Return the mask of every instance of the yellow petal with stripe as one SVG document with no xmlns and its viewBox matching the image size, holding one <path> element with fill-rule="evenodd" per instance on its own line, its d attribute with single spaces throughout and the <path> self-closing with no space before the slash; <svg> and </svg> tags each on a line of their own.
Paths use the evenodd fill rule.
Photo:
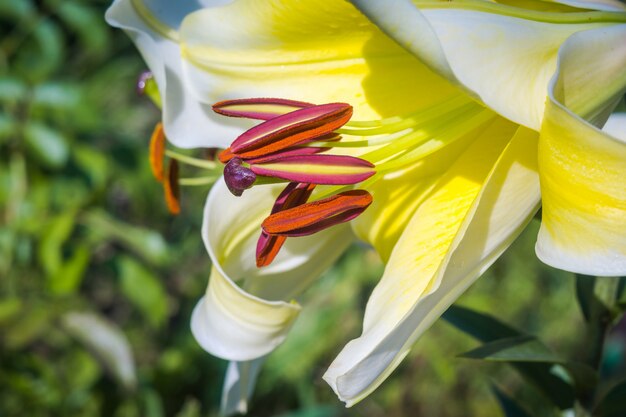
<svg viewBox="0 0 626 417">
<path fill-rule="evenodd" d="M 598 100 L 593 93 L 609 102 L 622 96 L 626 88 L 626 25 L 581 33 L 573 37 L 562 47 L 558 76 L 553 82 L 540 137 L 539 162 L 543 200 L 543 217 L 536 249 L 538 257 L 552 266 L 588 275 L 626 275 L 626 134 L 622 132 L 621 138 L 603 132 L 582 118 L 587 117 L 594 121 L 607 118 L 587 103 Z M 602 62 L 587 72 L 581 71 L 580 62 Z M 587 97 L 583 101 L 577 97 Z"/>
<path fill-rule="evenodd" d="M 549 16 L 539 11 L 509 6 L 496 2 L 480 1 L 454 2 L 413 1 L 413 10 L 407 5 L 411 0 L 389 0 L 383 3 L 372 0 L 351 0 L 391 36 L 427 62 L 434 55 L 420 46 L 425 40 L 415 38 L 430 33 L 429 42 L 438 45 L 450 70 L 439 72 L 449 80 L 460 85 L 496 112 L 512 121 L 538 131 L 543 117 L 548 85 L 556 69 L 559 47 L 573 34 L 600 27 L 626 24 L 626 13 L 595 11 L 588 15 L 577 13 L 561 13 Z M 426 25 L 430 27 L 430 31 L 415 29 Z M 584 68 L 593 66 L 591 61 Z"/>
<path fill-rule="evenodd" d="M 383 277 L 368 302 L 362 335 L 348 344 L 331 365 L 324 377 L 342 400 L 350 406 L 366 396 L 378 386 L 402 360 L 414 342 L 445 310 L 510 244 L 532 217 L 538 207 L 540 198 L 536 162 L 537 134 L 500 119 L 493 123 L 460 157 L 443 176 L 435 188 L 415 212 L 391 255 Z"/>
<path fill-rule="evenodd" d="M 355 110 L 354 120 L 401 115 L 431 105 L 460 92 L 429 70 L 414 57 L 385 35 L 348 2 L 337 1 L 321 2 L 313 0 L 298 1 L 274 0 L 260 2 L 253 0 L 242 0 L 225 7 L 199 11 L 188 16 L 181 26 L 181 44 L 187 77 L 190 86 L 200 100 L 210 103 L 224 99 L 248 97 L 277 97 L 319 103 L 338 101 L 351 103 Z"/>
<path fill-rule="evenodd" d="M 482 132 L 482 125 L 477 129 L 471 129 L 449 145 L 421 160 L 413 166 L 386 175 L 366 188 L 373 195 L 373 204 L 363 213 L 351 222 L 354 230 L 358 237 L 374 246 L 384 262 L 387 262 L 396 243 L 406 228 L 414 212 L 427 197 L 439 179 L 454 162 Z M 493 119 L 499 119 L 498 115 L 492 114 Z"/>
</svg>

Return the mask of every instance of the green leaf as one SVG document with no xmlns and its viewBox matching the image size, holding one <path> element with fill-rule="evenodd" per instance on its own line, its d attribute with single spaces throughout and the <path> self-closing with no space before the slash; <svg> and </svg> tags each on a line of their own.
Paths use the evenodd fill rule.
<svg viewBox="0 0 626 417">
<path fill-rule="evenodd" d="M 42 305 L 38 305 L 23 309 L 24 314 L 18 316 L 11 324 L 8 328 L 3 331 L 3 344 L 9 349 L 19 350 L 30 344 L 43 335 L 49 328 L 51 323 L 55 316 L 54 312 Z"/>
<path fill-rule="evenodd" d="M 62 31 L 56 23 L 50 19 L 38 19 L 32 28 L 28 29 L 31 35 L 28 40 L 19 46 L 16 51 L 17 55 L 14 63 L 16 72 L 30 82 L 39 82 L 53 73 L 63 63 L 65 40 Z"/>
<path fill-rule="evenodd" d="M 617 298 L 616 302 L 618 307 L 623 311 L 626 310 L 626 277 L 621 277 L 620 280 L 618 289 Z"/>
<path fill-rule="evenodd" d="M 590 321 L 593 306 L 594 302 L 594 291 L 595 277 L 588 276 L 584 275 L 576 274 L 576 295 L 580 309 L 586 321 Z"/>
<path fill-rule="evenodd" d="M 41 123 L 33 121 L 26 125 L 24 131 L 24 138 L 27 145 L 33 156 L 46 166 L 50 168 L 60 168 L 64 166 L 68 159 L 69 155 L 69 140 L 58 131 Z"/>
<path fill-rule="evenodd" d="M 105 53 L 108 45 L 107 29 L 99 12 L 95 10 L 91 7 L 81 3 L 73 1 L 64 0 L 60 2 L 56 8 L 56 12 L 66 25 L 76 32 L 81 42 L 84 46 L 84 50 L 93 55 L 100 55 Z"/>
<path fill-rule="evenodd" d="M 187 398 L 180 411 L 176 415 L 175 417 L 201 417 L 201 404 L 197 399 L 193 398 Z"/>
<path fill-rule="evenodd" d="M 10 18 L 16 20 L 27 19 L 25 18 L 32 17 L 35 13 L 35 8 L 33 2 L 30 0 L 12 0 L 7 1 L 0 1 L 0 16 Z"/>
<path fill-rule="evenodd" d="M 521 335 L 521 332 L 489 315 L 477 312 L 468 308 L 452 305 L 442 316 L 442 318 L 458 329 L 466 333 L 483 342 L 488 342 L 500 339 Z"/>
<path fill-rule="evenodd" d="M 572 381 L 576 389 L 581 392 L 586 392 L 594 386 L 597 381 L 597 374 L 593 369 L 584 363 L 569 361 L 555 354 L 546 346 L 534 336 L 526 335 L 502 339 L 487 343 L 475 349 L 460 355 L 461 357 L 491 361 L 512 362 L 521 362 L 526 363 L 531 362 L 544 363 L 548 366 L 561 365 L 566 373 L 567 379 Z M 517 364 L 518 367 L 523 365 Z"/>
<path fill-rule="evenodd" d="M 63 245 L 69 237 L 73 230 L 75 225 L 75 213 L 69 212 L 57 216 L 51 220 L 42 235 L 40 240 L 38 252 L 38 258 L 40 263 L 48 277 L 53 277 L 59 272 L 63 263 L 63 256 L 62 249 Z"/>
<path fill-rule="evenodd" d="M 60 295 L 70 294 L 76 292 L 81 283 L 90 260 L 91 256 L 91 251 L 87 245 L 83 244 L 76 248 L 71 256 L 49 280 L 49 287 L 52 293 Z"/>
<path fill-rule="evenodd" d="M 496 342 L 501 339 L 530 337 L 489 315 L 484 314 L 462 307 L 452 306 L 443 315 L 444 319 L 454 326 L 483 342 Z M 553 364 L 533 361 L 529 362 L 519 362 L 511 361 L 510 363 L 524 378 L 530 382 L 539 390 L 554 404 L 561 409 L 570 408 L 574 402 L 574 388 L 561 378 L 552 373 Z"/>
<path fill-rule="evenodd" d="M 81 91 L 79 85 L 66 82 L 47 82 L 36 86 L 33 91 L 32 104 L 35 107 L 39 107 L 66 110 L 72 110 L 81 104 Z"/>
<path fill-rule="evenodd" d="M 127 339 L 123 332 L 113 323 L 94 313 L 78 312 L 65 313 L 61 320 L 63 327 L 68 333 L 92 351 L 110 373 L 127 389 L 133 391 L 136 387 L 137 381 L 134 358 Z"/>
<path fill-rule="evenodd" d="M 15 318 L 18 314 L 22 312 L 22 301 L 17 298 L 9 298 L 0 300 L 0 326 L 4 325 L 5 323 L 9 322 Z"/>
<path fill-rule="evenodd" d="M 144 267 L 140 263 L 129 257 L 121 257 L 118 261 L 120 271 L 121 287 L 123 293 L 140 311 L 149 323 L 154 327 L 162 325 L 167 317 L 168 309 L 167 295 L 157 277 Z"/>
<path fill-rule="evenodd" d="M 147 417 L 164 417 L 165 413 L 164 414 L 163 404 L 161 399 L 158 393 L 154 390 L 150 389 L 146 389 L 143 394 L 144 411 L 143 415 Z"/>
<path fill-rule="evenodd" d="M 282 414 L 275 417 L 332 417 L 340 415 L 340 409 L 334 406 L 328 405 L 318 405 L 320 406 L 311 407 L 296 411 Z"/>
<path fill-rule="evenodd" d="M 6 114 L 0 114 L 0 140 L 17 137 L 18 131 L 18 123 L 16 119 L 12 115 Z"/>
<path fill-rule="evenodd" d="M 115 219 L 101 209 L 95 209 L 85 213 L 82 219 L 84 225 L 91 229 L 94 234 L 93 238 L 100 240 L 114 240 L 125 246 L 150 262 L 157 264 L 162 264 L 166 262 L 168 258 L 167 246 L 162 236 L 157 232 L 128 224 Z"/>
<path fill-rule="evenodd" d="M 78 144 L 72 147 L 73 158 L 76 163 L 89 177 L 96 188 L 100 188 L 104 186 L 107 178 L 109 175 L 109 160 L 106 156 L 91 147 Z"/>
<path fill-rule="evenodd" d="M 487 343 L 475 349 L 460 355 L 461 357 L 475 359 L 480 359 L 492 361 L 523 362 L 537 362 L 562 363 L 565 361 L 553 353 L 542 343 L 534 337 L 529 335 L 524 335 L 501 339 Z"/>
<path fill-rule="evenodd" d="M 604 396 L 599 402 L 595 410 L 593 415 L 599 417 L 623 417 L 626 413 L 626 379 L 624 379 L 615 384 Z"/>
<path fill-rule="evenodd" d="M 492 387 L 492 391 L 496 397 L 504 414 L 505 417 L 533 417 L 530 413 L 516 401 L 501 390 L 497 386 L 493 385 Z"/>
<path fill-rule="evenodd" d="M 29 91 L 28 87 L 24 81 L 18 78 L 12 77 L 0 77 L 0 103 L 5 104 L 9 104 L 13 105 L 17 103 L 25 100 Z"/>
</svg>

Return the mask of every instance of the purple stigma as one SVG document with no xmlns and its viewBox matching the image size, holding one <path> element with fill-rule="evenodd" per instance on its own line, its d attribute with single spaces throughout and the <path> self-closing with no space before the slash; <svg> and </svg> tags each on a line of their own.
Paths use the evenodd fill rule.
<svg viewBox="0 0 626 417">
<path fill-rule="evenodd" d="M 243 166 L 241 158 L 233 158 L 224 166 L 224 177 L 226 185 L 232 194 L 236 196 L 242 196 L 243 191 L 251 187 L 254 183 L 256 179 L 256 174 L 251 170 Z"/>
</svg>

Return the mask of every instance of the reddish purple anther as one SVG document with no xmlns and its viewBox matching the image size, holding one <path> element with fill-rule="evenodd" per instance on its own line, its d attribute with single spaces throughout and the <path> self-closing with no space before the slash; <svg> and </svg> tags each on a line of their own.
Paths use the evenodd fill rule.
<svg viewBox="0 0 626 417">
<path fill-rule="evenodd" d="M 253 98 L 249 99 L 239 99 L 227 100 L 216 103 L 212 107 L 215 112 L 219 114 L 231 117 L 248 118 L 262 120 L 269 120 L 281 115 L 303 108 L 315 106 L 313 104 L 304 102 L 285 99 L 273 98 Z"/>
</svg>

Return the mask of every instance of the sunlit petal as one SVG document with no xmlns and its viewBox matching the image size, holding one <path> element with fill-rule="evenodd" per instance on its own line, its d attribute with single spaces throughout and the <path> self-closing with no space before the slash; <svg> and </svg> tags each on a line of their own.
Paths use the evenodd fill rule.
<svg viewBox="0 0 626 417">
<path fill-rule="evenodd" d="M 158 85 L 163 105 L 163 116 L 164 128 L 168 139 L 177 146 L 185 148 L 198 147 L 227 146 L 228 138 L 239 133 L 244 124 L 237 120 L 230 120 L 226 123 L 213 113 L 210 106 L 200 102 L 190 93 L 185 79 L 182 73 L 180 50 L 176 40 L 178 26 L 184 16 L 202 7 L 211 7 L 225 3 L 225 1 L 187 0 L 175 3 L 163 0 L 152 0 L 148 2 L 141 0 L 116 0 L 106 13 L 106 19 L 110 25 L 124 29 L 135 43 L 153 74 Z M 138 7 L 143 13 L 138 12 Z"/>
<path fill-rule="evenodd" d="M 606 25 L 604 22 L 576 23 L 537 21 L 506 14 L 464 9 L 462 3 L 457 7 L 446 7 L 446 3 L 437 3 L 414 1 L 416 10 L 410 14 L 406 12 L 408 1 L 396 0 L 383 6 L 372 0 L 354 0 L 353 2 L 400 43 L 409 46 L 409 50 L 423 58 L 425 51 L 419 48 L 419 42 L 413 38 L 416 26 L 428 24 L 434 33 L 429 41 L 439 44 L 453 75 L 443 72 L 451 81 L 461 84 L 489 107 L 506 118 L 535 130 L 539 130 L 544 112 L 548 84 L 556 68 L 557 55 L 560 45 L 574 33 Z M 398 25 L 394 22 L 398 19 L 406 20 L 409 15 L 413 17 L 412 21 Z"/>
<path fill-rule="evenodd" d="M 208 104 L 227 98 L 260 97 L 278 97 L 314 103 L 349 102 L 355 109 L 354 119 L 371 120 L 380 116 L 401 115 L 444 99 L 457 92 L 454 88 L 430 71 L 425 70 L 425 66 L 384 35 L 348 2 L 319 2 L 312 0 L 295 2 L 276 0 L 259 2 L 243 0 L 220 9 L 207 9 L 191 14 L 183 23 L 181 30 L 182 47 L 187 75 L 197 97 Z"/>
<path fill-rule="evenodd" d="M 539 205 L 539 187 L 536 169 L 536 133 L 520 128 L 507 147 L 507 143 L 515 127 L 500 121 L 474 143 L 442 178 L 430 197 L 418 208 L 392 254 L 384 275 L 368 303 L 362 336 L 348 344 L 327 371 L 325 378 L 341 398 L 349 405 L 357 402 L 377 387 L 402 360 L 415 340 L 508 246 L 532 217 Z"/>
<path fill-rule="evenodd" d="M 327 269 L 353 240 L 348 226 L 326 230 L 312 238 L 289 238 L 271 266 L 259 269 L 255 262 L 255 249 L 262 221 L 268 214 L 281 187 L 266 186 L 251 189 L 242 197 L 235 197 L 230 194 L 223 181 L 219 181 L 212 189 L 207 200 L 202 232 L 204 241 L 214 264 L 206 294 L 194 309 L 191 326 L 195 338 L 204 349 L 216 356 L 233 361 L 247 362 L 266 355 L 283 342 L 301 308 L 294 299 Z M 241 386 L 248 382 L 231 381 L 224 391 L 226 403 L 241 407 L 241 396 L 251 391 L 251 387 L 242 393 Z"/>
<path fill-rule="evenodd" d="M 558 76 L 554 80 L 541 133 L 539 152 L 539 162 L 543 200 L 542 223 L 536 248 L 538 257 L 549 264 L 559 268 L 590 275 L 626 275 L 626 155 L 626 134 L 618 132 L 619 118 L 611 122 L 607 131 L 619 133 L 613 136 L 602 132 L 573 112 L 596 116 L 595 112 L 589 112 L 585 101 L 571 101 L 568 92 L 572 89 L 584 89 L 589 100 L 593 100 L 593 86 L 601 87 L 594 91 L 601 96 L 610 88 L 622 95 L 626 88 L 626 25 L 604 29 L 581 34 L 569 40 L 561 52 Z M 579 69 L 580 61 L 586 59 L 606 63 L 608 70 L 614 69 L 613 79 L 592 81 Z M 592 84 L 589 89 L 581 86 L 586 80 Z"/>
</svg>

